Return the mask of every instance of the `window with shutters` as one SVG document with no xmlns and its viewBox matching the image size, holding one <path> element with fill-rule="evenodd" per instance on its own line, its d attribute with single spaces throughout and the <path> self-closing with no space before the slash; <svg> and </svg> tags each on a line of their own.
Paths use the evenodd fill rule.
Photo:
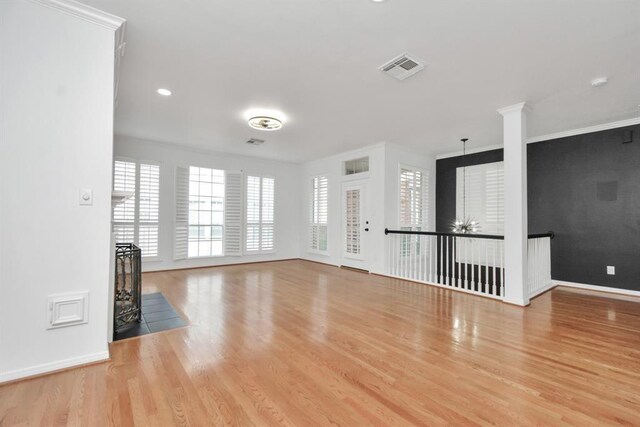
<svg viewBox="0 0 640 427">
<path fill-rule="evenodd" d="M 426 229 L 428 224 L 428 172 L 419 168 L 410 167 L 401 165 L 399 177 L 399 226 L 401 230 L 421 231 Z M 401 240 L 401 254 L 405 256 L 413 252 L 419 254 L 421 250 L 420 241 L 405 235 Z M 410 244 L 413 240 L 415 247 L 412 248 Z"/>
<path fill-rule="evenodd" d="M 325 175 L 312 178 L 311 182 L 310 225 L 310 250 L 317 252 L 326 252 L 328 248 L 328 242 L 327 238 L 328 228 L 328 179 Z"/>
<path fill-rule="evenodd" d="M 158 257 L 159 239 L 159 202 L 160 168 L 157 164 L 152 164 L 122 160 L 115 160 L 114 165 L 113 190 L 127 192 L 134 195 L 130 198 L 113 208 L 113 226 L 116 242 L 121 243 L 133 243 L 141 248 L 143 258 Z"/>
<path fill-rule="evenodd" d="M 470 166 L 464 167 L 457 168 L 456 195 L 456 216 L 461 219 L 465 217 L 479 222 L 479 234 L 504 235 L 504 162 L 495 162 Z M 470 263 L 489 253 L 497 253 L 501 247 L 499 242 L 494 240 L 479 239 L 470 251 L 464 246 L 465 242 L 459 242 L 455 243 L 466 250 L 456 251 L 456 261 Z M 466 189 L 462 186 L 466 181 Z M 466 198 L 466 207 L 464 202 Z"/>
<path fill-rule="evenodd" d="M 504 234 L 504 165 L 502 161 L 465 167 L 467 173 L 463 167 L 457 168 L 456 197 L 456 216 L 461 219 L 465 216 L 480 222 L 480 233 L 485 234 L 495 234 L 500 235 Z M 463 195 L 466 191 L 466 208 L 464 208 Z M 463 191 L 463 183 L 466 174 L 466 189 Z"/>
<path fill-rule="evenodd" d="M 428 208 L 428 173 L 421 169 L 404 166 L 400 166 L 399 189 L 399 223 L 400 229 L 418 231 L 422 230 L 427 226 L 428 220 L 427 216 Z"/>
<path fill-rule="evenodd" d="M 246 187 L 246 216 L 245 251 L 252 253 L 274 250 L 274 178 L 255 176 L 247 176 Z"/>
<path fill-rule="evenodd" d="M 189 258 L 200 257 L 223 256 L 224 207 L 225 185 L 225 172 L 221 170 L 190 166 L 188 176 L 188 239 L 187 254 Z"/>
</svg>

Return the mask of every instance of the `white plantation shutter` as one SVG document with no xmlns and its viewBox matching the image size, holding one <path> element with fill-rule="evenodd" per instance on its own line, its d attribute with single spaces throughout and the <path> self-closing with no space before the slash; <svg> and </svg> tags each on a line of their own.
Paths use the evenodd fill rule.
<svg viewBox="0 0 640 427">
<path fill-rule="evenodd" d="M 134 195 L 130 198 L 113 208 L 113 230 L 116 236 L 116 243 L 134 243 L 141 248 L 143 257 L 151 257 L 158 256 L 159 222 L 159 203 L 160 165 L 138 163 L 134 161 L 114 160 L 113 190 L 129 192 Z"/>
<path fill-rule="evenodd" d="M 226 172 L 225 187 L 225 203 L 224 226 L 224 254 L 228 256 L 240 256 L 242 253 L 242 173 L 238 172 Z"/>
<path fill-rule="evenodd" d="M 495 162 L 466 167 L 466 216 L 479 222 L 481 234 L 495 234 L 502 235 L 504 231 L 504 162 Z M 457 181 L 456 190 L 457 194 L 456 207 L 456 217 L 463 219 L 463 185 L 464 168 L 460 167 L 457 170 Z"/>
<path fill-rule="evenodd" d="M 274 249 L 274 178 L 262 178 L 261 207 L 261 239 L 260 250 L 267 251 Z"/>
<path fill-rule="evenodd" d="M 139 232 L 138 243 L 142 251 L 143 256 L 158 256 L 159 213 L 159 204 L 160 168 L 158 165 L 140 164 L 139 189 L 138 197 L 139 203 Z"/>
<path fill-rule="evenodd" d="M 310 237 L 310 249 L 314 251 L 326 252 L 328 243 L 327 239 L 328 217 L 328 178 L 324 175 L 311 179 L 311 188 L 312 192 L 310 200 L 310 225 L 309 229 Z"/>
<path fill-rule="evenodd" d="M 400 169 L 400 187 L 399 192 L 400 202 L 399 220 L 401 228 L 418 231 L 422 230 L 427 227 L 428 221 L 427 215 L 428 209 L 428 172 L 420 169 L 402 166 Z"/>
<path fill-rule="evenodd" d="M 246 187 L 246 225 L 245 248 L 247 252 L 269 251 L 274 249 L 274 187 L 275 183 L 273 178 L 260 177 L 256 176 L 248 176 Z"/>
<path fill-rule="evenodd" d="M 121 161 L 114 161 L 113 191 L 124 191 L 134 194 L 131 198 L 113 208 L 113 230 L 115 237 L 117 243 L 135 243 L 135 231 L 136 203 L 135 199 L 136 181 L 136 174 L 137 166 L 135 162 Z"/>
<path fill-rule="evenodd" d="M 189 220 L 189 169 L 185 167 L 176 167 L 176 180 L 175 187 L 176 201 L 175 224 L 174 247 L 174 260 L 186 259 L 188 255 L 188 242 Z"/>
<path fill-rule="evenodd" d="M 246 243 L 246 251 L 258 251 L 260 247 L 260 177 L 250 176 L 247 179 L 247 189 L 246 193 L 247 203 L 246 218 L 247 222 Z"/>
<path fill-rule="evenodd" d="M 504 162 L 495 162 L 466 167 L 466 217 L 479 222 L 479 233 L 483 234 L 504 235 Z M 481 240 L 476 242 L 475 251 L 457 254 L 457 260 L 461 262 L 472 262 L 487 253 L 491 254 L 498 250 L 498 242 L 494 240 Z M 463 185 L 464 168 L 460 167 L 457 169 L 456 200 L 456 218 L 463 218 Z"/>
<path fill-rule="evenodd" d="M 504 171 L 503 164 L 501 163 L 493 167 L 485 169 L 486 203 L 485 205 L 485 220 L 487 225 L 490 230 L 494 230 L 496 234 L 504 234 Z"/>
</svg>

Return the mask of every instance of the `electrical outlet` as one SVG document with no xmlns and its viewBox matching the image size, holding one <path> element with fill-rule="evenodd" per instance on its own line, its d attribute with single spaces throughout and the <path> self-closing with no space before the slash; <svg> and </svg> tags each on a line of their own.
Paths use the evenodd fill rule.
<svg viewBox="0 0 640 427">
<path fill-rule="evenodd" d="M 607 274 L 610 275 L 615 275 L 615 266 L 607 266 Z"/>
</svg>

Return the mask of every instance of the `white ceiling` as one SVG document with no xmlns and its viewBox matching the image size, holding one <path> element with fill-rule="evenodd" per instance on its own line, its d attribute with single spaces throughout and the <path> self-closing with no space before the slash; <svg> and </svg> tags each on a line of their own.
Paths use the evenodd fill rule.
<svg viewBox="0 0 640 427">
<path fill-rule="evenodd" d="M 215 150 L 300 162 L 383 141 L 391 142 L 431 154 L 458 150 L 460 137 L 470 137 L 470 148 L 501 143 L 501 121 L 496 109 L 526 100 L 533 108 L 529 124 L 529 137 L 640 116 L 640 0 L 388 0 L 380 4 L 367 0 L 83 0 L 88 4 L 127 19 L 126 55 L 122 63 L 119 102 L 116 114 L 116 133 Z M 379 66 L 405 50 L 427 61 L 427 69 L 404 81 L 396 81 L 377 70 Z M 249 128 L 243 115 L 250 108 L 280 109 L 288 117 L 283 130 L 263 133 Z M 591 88 L 591 79 L 607 75 L 611 81 L 605 87 Z M 244 144 L 251 136 L 268 141 L 259 147 Z M 170 88 L 174 95 L 168 98 L 155 94 L 158 87 Z"/>
</svg>

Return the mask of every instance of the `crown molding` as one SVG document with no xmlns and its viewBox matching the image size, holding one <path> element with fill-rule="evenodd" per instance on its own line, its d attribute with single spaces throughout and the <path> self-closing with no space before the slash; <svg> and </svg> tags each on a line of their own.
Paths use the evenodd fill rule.
<svg viewBox="0 0 640 427">
<path fill-rule="evenodd" d="M 528 138 L 526 143 L 534 143 L 556 139 L 573 136 L 590 133 L 607 130 L 640 124 L 640 117 L 638 117 L 629 119 L 586 127 L 544 135 Z"/>
<path fill-rule="evenodd" d="M 369 152 L 378 148 L 387 146 L 389 143 L 385 141 L 380 142 L 345 151 L 333 154 L 319 158 L 301 162 L 299 164 L 305 165 L 330 160 L 340 159 L 347 158 L 351 156 L 358 156 L 364 153 L 368 154 Z"/>
<path fill-rule="evenodd" d="M 494 144 L 475 148 L 465 150 L 467 155 L 500 149 L 504 149 L 502 144 Z M 447 158 L 458 157 L 463 155 L 463 150 L 456 150 L 458 151 L 449 152 L 436 155 L 436 160 L 438 160 Z"/>
<path fill-rule="evenodd" d="M 268 158 L 247 154 L 221 151 L 199 146 L 195 146 L 166 141 L 156 140 L 119 133 L 114 133 L 114 144 L 126 144 L 131 143 L 150 146 L 156 148 L 171 150 L 178 150 L 192 153 L 219 157 L 223 156 L 248 159 L 264 162 L 268 162 L 283 165 L 293 165 L 297 166 L 301 163 L 291 161 Z"/>
<path fill-rule="evenodd" d="M 63 13 L 79 18 L 85 21 L 90 22 L 111 30 L 116 31 L 122 27 L 126 21 L 126 20 L 117 16 L 107 13 L 95 8 L 83 4 L 73 0 L 29 0 L 33 3 L 56 10 Z"/>
<path fill-rule="evenodd" d="M 564 131 L 527 138 L 527 144 L 542 142 L 557 139 L 596 132 L 636 125 L 640 124 L 640 117 L 633 118 L 612 122 Z M 470 154 L 504 148 L 502 144 L 494 144 L 477 148 L 471 150 L 467 150 L 467 154 Z M 460 156 L 463 154 L 462 150 L 439 154 L 436 156 L 436 160 Z"/>
<path fill-rule="evenodd" d="M 503 116 L 514 112 L 529 112 L 531 111 L 531 107 L 525 102 L 521 102 L 513 105 L 498 109 L 497 112 Z"/>
</svg>

